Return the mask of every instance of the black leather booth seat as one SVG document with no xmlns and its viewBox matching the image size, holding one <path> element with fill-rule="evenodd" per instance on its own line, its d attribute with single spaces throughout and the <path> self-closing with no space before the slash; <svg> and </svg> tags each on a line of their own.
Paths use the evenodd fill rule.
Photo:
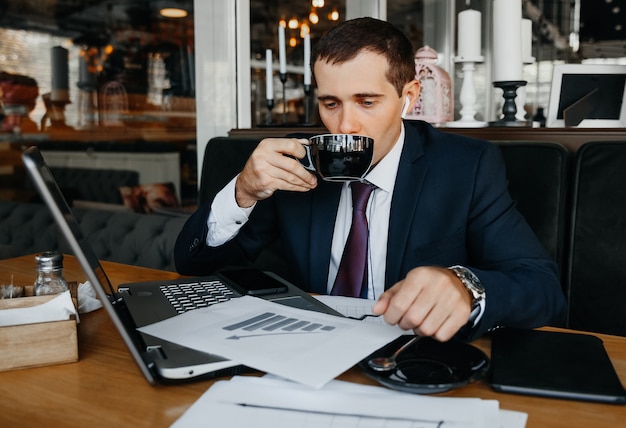
<svg viewBox="0 0 626 428">
<path fill-rule="evenodd" d="M 606 142 L 598 141 L 584 144 L 576 153 L 572 190 L 571 229 L 567 278 L 569 286 L 569 305 L 568 324 L 573 328 L 582 329 L 626 336 L 626 142 Z"/>
<path fill-rule="evenodd" d="M 563 290 L 569 300 L 569 313 L 568 326 L 580 329 L 626 336 L 626 235 L 626 142 L 588 142 L 575 153 L 558 143 L 530 141 L 493 141 L 501 150 L 506 167 L 510 193 L 518 208 L 547 250 L 560 267 Z M 209 141 L 204 156 L 199 197 L 200 203 L 209 201 L 243 166 L 260 139 L 248 136 L 236 137 L 215 137 Z M 257 263 L 260 267 L 286 275 L 286 267 L 281 263 L 280 242 L 276 246 L 263 253 Z"/>
<path fill-rule="evenodd" d="M 562 144 L 550 142 L 495 141 L 502 153 L 505 162 L 509 184 L 509 191 L 512 197 L 517 203 L 517 207 L 563 272 L 565 263 L 565 240 L 567 233 L 567 224 L 569 213 L 567 209 L 571 154 Z"/>
<path fill-rule="evenodd" d="M 494 141 L 500 147 L 506 166 L 510 192 L 518 207 L 550 254 L 563 270 L 564 239 L 566 232 L 566 203 L 570 154 L 566 148 L 558 143 L 546 142 Z M 249 156 L 260 140 L 251 138 L 215 137 L 208 142 L 204 155 L 199 196 L 199 203 L 204 203 L 212 200 L 217 192 L 222 188 L 242 169 Z M 257 263 L 260 267 L 272 270 L 279 270 L 284 275 L 288 275 L 279 253 L 280 243 L 264 252 Z"/>
</svg>

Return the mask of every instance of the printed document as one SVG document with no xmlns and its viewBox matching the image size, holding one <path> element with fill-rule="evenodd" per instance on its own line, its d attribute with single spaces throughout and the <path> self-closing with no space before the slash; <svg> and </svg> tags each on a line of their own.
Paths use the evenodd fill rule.
<svg viewBox="0 0 626 428">
<path fill-rule="evenodd" d="M 402 335 L 402 331 L 396 327 L 385 324 L 378 325 L 316 312 L 293 308 L 250 296 L 245 296 L 205 308 L 190 311 L 180 315 L 139 329 L 143 332 L 183 346 L 218 355 L 235 362 L 319 389 L 329 381 L 350 368 L 373 352 Z"/>
<path fill-rule="evenodd" d="M 253 377 L 235 377 L 228 381 L 218 381 L 208 390 L 173 424 L 172 428 L 191 428 L 208 426 L 227 426 L 231 428 L 294 428 L 315 427 L 338 428 L 443 428 L 447 427 L 462 428 L 524 428 L 528 416 L 524 413 L 500 410 L 498 401 L 470 398 L 432 397 L 404 393 L 379 387 L 356 384 L 334 380 L 320 389 L 314 389 L 275 377 L 267 376 L 263 378 Z"/>
</svg>

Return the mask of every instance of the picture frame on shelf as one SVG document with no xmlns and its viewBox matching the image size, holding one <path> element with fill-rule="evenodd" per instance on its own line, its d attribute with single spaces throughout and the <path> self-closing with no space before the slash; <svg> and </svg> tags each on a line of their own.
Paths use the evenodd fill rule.
<svg viewBox="0 0 626 428">
<path fill-rule="evenodd" d="M 546 123 L 546 127 L 626 128 L 626 65 L 566 64 L 555 64 L 553 71 L 553 77 Z"/>
</svg>

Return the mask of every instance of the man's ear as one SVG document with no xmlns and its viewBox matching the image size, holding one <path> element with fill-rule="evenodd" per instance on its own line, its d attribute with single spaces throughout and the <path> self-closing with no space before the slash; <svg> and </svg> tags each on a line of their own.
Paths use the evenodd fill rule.
<svg viewBox="0 0 626 428">
<path fill-rule="evenodd" d="M 421 89 L 420 84 L 418 80 L 413 80 L 407 83 L 404 88 L 403 92 L 405 96 L 409 98 L 411 107 L 413 106 L 417 100 L 419 96 Z"/>
</svg>

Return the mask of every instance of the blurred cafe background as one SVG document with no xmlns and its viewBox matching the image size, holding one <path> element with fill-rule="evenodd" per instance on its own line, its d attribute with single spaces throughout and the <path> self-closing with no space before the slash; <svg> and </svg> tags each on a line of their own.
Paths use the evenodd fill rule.
<svg viewBox="0 0 626 428">
<path fill-rule="evenodd" d="M 258 129 L 321 126 L 317 117 L 313 82 L 309 85 L 305 69 L 305 38 L 313 45 L 328 28 L 345 19 L 367 15 L 386 19 L 401 28 L 413 43 L 415 51 L 427 45 L 437 53 L 437 65 L 449 75 L 454 89 L 454 117 L 459 118 L 459 94 L 464 73 L 454 59 L 457 48 L 458 14 L 469 7 L 482 13 L 481 55 L 485 58 L 475 66 L 476 118 L 485 121 L 495 120 L 502 106 L 502 97 L 491 84 L 492 0 L 25 0 L 0 0 L 0 72 L 2 144 L 40 144 L 52 166 L 107 167 L 106 161 L 95 162 L 87 154 L 97 152 L 124 152 L 125 167 L 143 171 L 148 182 L 172 182 L 183 205 L 194 205 L 204 147 L 210 138 L 227 134 L 234 129 Z M 533 61 L 523 66 L 523 78 L 527 81 L 522 116 L 530 119 L 547 108 L 554 64 L 571 63 L 626 64 L 626 0 L 523 0 L 523 16 L 533 23 L 530 37 Z M 284 50 L 285 72 L 281 73 L 281 50 Z M 284 47 L 279 44 L 279 31 L 284 31 Z M 118 157 L 111 164 L 120 165 Z"/>
</svg>

